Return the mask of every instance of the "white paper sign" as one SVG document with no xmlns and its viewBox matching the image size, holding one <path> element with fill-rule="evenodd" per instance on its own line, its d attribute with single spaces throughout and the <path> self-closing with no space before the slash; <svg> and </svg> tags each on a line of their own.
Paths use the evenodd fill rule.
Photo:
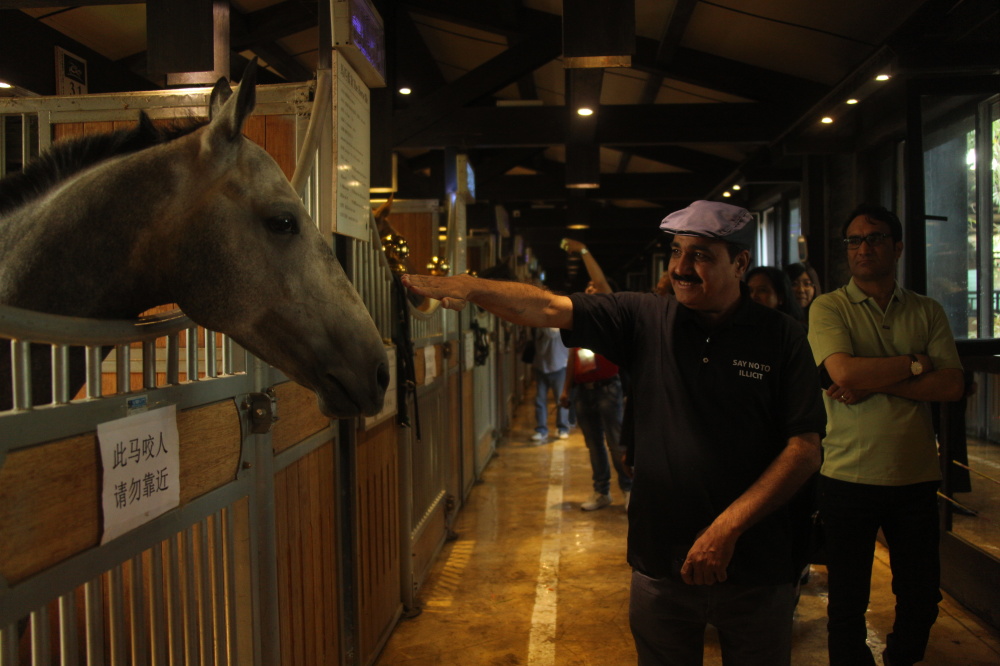
<svg viewBox="0 0 1000 666">
<path fill-rule="evenodd" d="M 437 376 L 436 359 L 436 349 L 434 345 L 429 345 L 423 348 L 424 354 L 425 371 L 424 384 L 429 384 L 434 381 Z"/>
<path fill-rule="evenodd" d="M 369 241 L 370 195 L 370 91 L 344 57 L 336 57 L 334 122 L 336 130 L 336 232 L 365 241 Z"/>
<path fill-rule="evenodd" d="M 104 522 L 103 544 L 178 506 L 180 481 L 179 444 L 175 405 L 136 414 L 110 422 L 99 424 L 97 429 L 103 468 L 103 483 L 102 498 Z"/>
</svg>

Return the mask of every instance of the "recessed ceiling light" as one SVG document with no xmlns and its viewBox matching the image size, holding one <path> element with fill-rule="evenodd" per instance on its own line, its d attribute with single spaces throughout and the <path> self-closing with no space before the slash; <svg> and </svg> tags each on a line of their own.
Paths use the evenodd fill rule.
<svg viewBox="0 0 1000 666">
<path fill-rule="evenodd" d="M 741 188 L 742 187 L 738 184 L 734 184 L 731 189 L 735 191 L 739 191 Z"/>
<path fill-rule="evenodd" d="M 850 105 L 854 105 L 859 103 L 859 100 L 855 98 L 851 98 L 847 100 L 846 99 L 846 104 Z"/>
<path fill-rule="evenodd" d="M 833 118 L 828 116 L 821 118 L 821 122 L 825 124 L 830 124 L 834 122 Z"/>
<path fill-rule="evenodd" d="M 0 81 L 0 88 L 6 89 L 13 88 L 12 84 L 2 81 Z"/>
<path fill-rule="evenodd" d="M 732 192 L 726 191 L 722 194 L 723 197 L 728 198 L 732 196 L 731 193 Z"/>
<path fill-rule="evenodd" d="M 886 81 L 890 79 L 890 75 L 886 74 L 880 74 L 875 77 L 876 82 L 877 81 Z"/>
<path fill-rule="evenodd" d="M 582 107 L 577 110 L 578 115 L 585 116 L 589 116 L 594 113 L 593 109 L 586 107 Z"/>
<path fill-rule="evenodd" d="M 567 229 L 574 230 L 582 230 L 589 229 L 589 225 L 585 224 L 575 224 L 573 225 L 569 225 L 568 224 Z"/>
<path fill-rule="evenodd" d="M 408 95 L 412 93 L 412 89 L 408 87 L 402 87 L 399 89 L 399 93 L 403 95 Z"/>
</svg>

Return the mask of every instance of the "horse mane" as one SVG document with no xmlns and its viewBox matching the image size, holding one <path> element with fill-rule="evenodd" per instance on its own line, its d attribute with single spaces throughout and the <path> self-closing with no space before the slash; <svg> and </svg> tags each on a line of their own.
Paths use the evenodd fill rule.
<svg viewBox="0 0 1000 666">
<path fill-rule="evenodd" d="M 179 121 L 166 126 L 156 126 L 144 112 L 140 112 L 138 124 L 134 127 L 101 134 L 80 136 L 57 142 L 48 150 L 26 164 L 22 170 L 0 179 L 0 216 L 8 213 L 42 196 L 65 180 L 89 167 L 111 158 L 140 151 L 153 146 L 171 141 L 192 132 L 205 125 L 208 121 L 192 119 Z"/>
</svg>

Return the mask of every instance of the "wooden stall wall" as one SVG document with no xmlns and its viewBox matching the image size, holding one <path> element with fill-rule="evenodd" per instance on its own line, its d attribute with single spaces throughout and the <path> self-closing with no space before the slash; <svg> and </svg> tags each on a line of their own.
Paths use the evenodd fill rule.
<svg viewBox="0 0 1000 666">
<path fill-rule="evenodd" d="M 399 452 L 399 429 L 394 418 L 389 418 L 368 431 L 358 432 L 356 454 L 357 484 L 355 496 L 358 516 L 356 557 L 357 565 L 356 580 L 359 645 L 358 652 L 360 663 L 368 664 L 372 661 L 391 632 L 402 612 L 401 584 L 400 499 Z"/>
<path fill-rule="evenodd" d="M 0 574 L 14 598 L 35 599 L 40 577 L 54 575 L 64 584 L 81 585 L 38 617 L 54 624 L 49 636 L 58 640 L 59 607 L 86 594 L 100 602 L 97 625 L 83 626 L 84 611 L 77 612 L 80 651 L 91 650 L 91 663 L 138 663 L 339 664 L 346 658 L 342 627 L 342 555 L 337 431 L 317 409 L 315 395 L 259 363 L 240 363 L 239 374 L 208 382 L 189 383 L 185 372 L 178 373 L 181 384 L 167 387 L 167 370 L 157 367 L 155 387 L 143 386 L 141 343 L 132 354 L 131 390 L 150 390 L 150 402 L 178 403 L 181 506 L 165 518 L 134 531 L 108 548 L 100 547 L 100 466 L 96 433 L 69 429 L 71 435 L 51 442 L 0 451 Z M 271 154 L 290 178 L 303 123 L 299 113 L 309 91 L 300 85 L 293 94 L 259 88 L 260 108 L 297 110 L 250 117 L 244 132 Z M 390 461 L 381 466 L 386 519 L 372 513 L 371 526 L 381 531 L 379 570 L 360 574 L 392 591 L 381 605 L 399 607 L 398 481 L 394 424 L 389 420 L 390 446 L 381 448 Z M 249 435 L 239 396 L 274 384 L 278 420 L 269 435 Z M 60 123 L 53 111 L 51 129 L 54 140 L 132 126 L 135 120 L 100 120 Z M 197 95 L 143 95 L 135 105 L 167 115 L 183 115 Z M 75 99 L 66 113 L 71 116 L 130 115 L 119 96 L 108 102 L 87 100 L 86 111 L 78 111 Z M 52 409 L 52 419 L 69 412 L 87 412 L 69 421 L 103 421 L 114 410 L 89 402 Z M 101 378 L 104 396 L 112 396 L 118 390 L 113 359 Z M 204 344 L 207 333 L 200 328 L 195 335 L 179 334 L 182 369 L 188 344 Z M 3 656 L 10 656 L 13 630 L 1 625 Z M 4 420 L 4 428 L 38 417 L 29 413 Z M 201 396 L 218 394 L 227 398 L 199 405 Z M 203 358 L 197 377 L 208 376 Z M 48 653 L 58 660 L 57 644 Z M 95 629 L 103 638 L 86 637 Z M 147 608 L 153 621 L 141 619 Z"/>
</svg>

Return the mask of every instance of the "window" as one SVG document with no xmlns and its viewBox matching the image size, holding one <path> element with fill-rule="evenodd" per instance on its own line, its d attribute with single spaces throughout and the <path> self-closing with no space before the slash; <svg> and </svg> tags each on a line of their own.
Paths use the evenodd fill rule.
<svg viewBox="0 0 1000 666">
<path fill-rule="evenodd" d="M 987 102 L 973 105 L 928 129 L 924 141 L 924 167 L 927 261 L 927 294 L 942 303 L 956 338 L 1000 337 L 1000 167 L 1000 119 L 998 115 L 998 102 L 995 98 Z"/>
</svg>

